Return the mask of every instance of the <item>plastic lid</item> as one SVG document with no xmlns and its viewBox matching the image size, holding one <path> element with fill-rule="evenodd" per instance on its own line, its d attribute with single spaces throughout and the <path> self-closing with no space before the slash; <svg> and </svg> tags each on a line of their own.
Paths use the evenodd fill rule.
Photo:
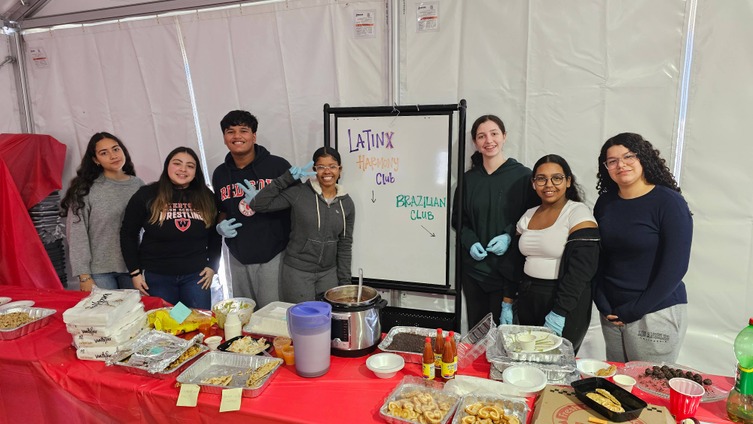
<svg viewBox="0 0 753 424">
<path fill-rule="evenodd" d="M 318 301 L 306 301 L 298 304 L 288 309 L 288 321 L 291 328 L 314 328 L 326 325 L 331 325 L 331 313 L 332 307 L 329 303 Z"/>
</svg>

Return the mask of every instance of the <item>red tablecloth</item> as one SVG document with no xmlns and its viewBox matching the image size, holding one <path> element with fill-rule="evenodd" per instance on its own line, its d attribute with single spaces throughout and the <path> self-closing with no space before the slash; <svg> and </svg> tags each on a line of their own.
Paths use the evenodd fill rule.
<svg viewBox="0 0 753 424">
<path fill-rule="evenodd" d="M 165 422 L 206 423 L 233 422 L 248 419 L 256 423 L 356 423 L 383 422 L 378 413 L 384 400 L 405 375 L 420 375 L 420 366 L 410 363 L 392 379 L 378 379 L 365 367 L 365 358 L 332 358 L 330 372 L 319 378 L 303 378 L 296 375 L 292 366 L 283 366 L 263 393 L 257 398 L 243 398 L 241 411 L 219 413 L 220 395 L 200 393 L 197 408 L 175 407 L 178 394 L 174 377 L 165 380 L 130 374 L 119 368 L 106 366 L 102 362 L 77 360 L 62 319 L 62 312 L 72 306 L 86 294 L 80 292 L 26 289 L 20 287 L 0 286 L 0 296 L 8 296 L 15 300 L 28 299 L 35 300 L 37 305 L 58 310 L 49 325 L 19 339 L 0 342 L 0 422 Z M 702 405 L 697 418 L 707 422 L 725 422 L 724 401 Z M 466 375 L 488 377 L 490 367 L 483 357 L 461 372 Z M 148 310 L 163 306 L 161 299 L 145 297 L 144 302 Z M 638 393 L 649 403 L 667 405 L 666 400 Z"/>
</svg>

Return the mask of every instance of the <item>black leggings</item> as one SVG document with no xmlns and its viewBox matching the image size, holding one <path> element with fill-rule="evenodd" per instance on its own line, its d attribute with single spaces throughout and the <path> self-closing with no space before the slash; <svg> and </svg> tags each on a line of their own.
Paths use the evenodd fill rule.
<svg viewBox="0 0 753 424">
<path fill-rule="evenodd" d="M 555 302 L 558 285 L 558 280 L 550 280 L 538 279 L 525 275 L 523 281 L 519 287 L 516 305 L 518 324 L 525 325 L 543 326 L 547 314 L 552 311 Z M 592 302 L 590 284 L 582 293 L 577 305 L 565 318 L 565 323 L 562 336 L 569 340 L 572 344 L 576 355 L 590 326 Z"/>
</svg>

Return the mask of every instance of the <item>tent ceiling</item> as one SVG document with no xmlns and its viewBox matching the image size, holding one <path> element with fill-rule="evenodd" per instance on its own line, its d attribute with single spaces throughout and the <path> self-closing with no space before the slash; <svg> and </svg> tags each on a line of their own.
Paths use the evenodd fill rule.
<svg viewBox="0 0 753 424">
<path fill-rule="evenodd" d="M 142 15 L 156 14 L 171 11 L 193 9 L 240 3 L 252 3 L 260 0 L 254 0 L 242 2 L 235 0 L 158 0 L 154 1 L 136 0 L 0 0 L 0 18 L 6 26 L 11 26 L 23 29 L 45 27 L 64 24 L 90 22 Z"/>
</svg>

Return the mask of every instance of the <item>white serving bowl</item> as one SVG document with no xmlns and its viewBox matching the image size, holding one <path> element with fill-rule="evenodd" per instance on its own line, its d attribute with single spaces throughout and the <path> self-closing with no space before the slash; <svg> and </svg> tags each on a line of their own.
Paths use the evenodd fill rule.
<svg viewBox="0 0 753 424">
<path fill-rule="evenodd" d="M 606 378 L 614 376 L 616 373 L 616 367 L 612 369 L 611 373 L 604 375 L 598 375 L 596 374 L 598 370 L 609 368 L 610 364 L 606 363 L 606 362 L 594 359 L 576 359 L 576 363 L 577 367 L 580 372 L 582 378 L 598 377 L 599 378 Z"/>
<path fill-rule="evenodd" d="M 532 366 L 524 365 L 515 365 L 507 368 L 503 371 L 503 381 L 511 386 L 517 391 L 520 396 L 530 397 L 535 395 L 541 391 L 547 385 L 547 379 L 545 373 L 540 369 Z"/>
<path fill-rule="evenodd" d="M 242 297 L 237 297 L 224 300 L 217 303 L 212 307 L 212 311 L 216 317 L 219 327 L 224 329 L 225 320 L 228 314 L 232 312 L 237 312 L 242 326 L 245 326 L 249 321 L 257 303 L 253 299 Z"/>
<path fill-rule="evenodd" d="M 378 378 L 390 378 L 396 375 L 396 373 L 404 367 L 404 359 L 399 355 L 391 353 L 379 353 L 369 357 L 366 362 L 367 368 L 375 373 Z"/>
</svg>

